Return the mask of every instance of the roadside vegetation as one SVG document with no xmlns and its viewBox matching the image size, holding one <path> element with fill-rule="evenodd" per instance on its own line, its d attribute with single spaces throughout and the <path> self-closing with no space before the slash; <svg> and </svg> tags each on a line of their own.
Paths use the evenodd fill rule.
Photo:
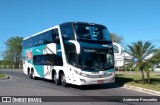
<svg viewBox="0 0 160 105">
<path fill-rule="evenodd" d="M 130 62 L 129 65 L 130 67 L 134 68 L 135 71 L 139 71 L 141 72 L 142 82 L 144 84 L 150 84 L 154 81 L 151 80 L 150 74 L 152 67 L 153 69 L 155 65 L 159 64 L 160 60 L 159 58 L 160 56 L 159 50 L 156 49 L 154 45 L 151 42 L 147 41 L 145 42 L 141 41 L 137 41 L 139 42 L 135 42 L 130 45 L 127 45 L 126 51 L 131 57 L 132 55 L 132 59 L 128 62 Z M 144 73 L 146 73 L 146 78 L 148 79 L 145 79 Z"/>
<path fill-rule="evenodd" d="M 22 65 L 22 57 L 21 55 L 22 51 L 22 47 L 21 42 L 22 44 L 23 37 L 15 36 L 16 37 L 11 37 L 5 42 L 6 48 L 4 52 L 1 52 L 1 56 L 3 57 L 3 60 L 0 61 L 0 65 L 8 66 L 7 68 L 9 68 L 9 66 L 12 66 L 14 65 L 14 68 L 19 68 L 19 65 Z"/>
<path fill-rule="evenodd" d="M 127 46 L 125 50 L 132 58 L 133 59 L 125 59 L 126 62 L 128 62 L 127 65 L 126 65 L 123 67 L 122 68 L 124 72 L 123 72 L 116 74 L 116 83 L 120 84 L 121 85 L 125 85 L 123 84 L 134 86 L 140 87 L 153 90 L 160 91 L 160 73 L 154 73 L 153 71 L 154 67 L 160 64 L 160 49 L 156 49 L 154 45 L 151 42 L 147 41 L 146 42 L 140 41 L 136 41 L 138 42 L 134 42 L 128 45 Z M 127 73 L 127 71 L 130 67 L 130 71 L 133 70 L 134 72 Z"/>
<path fill-rule="evenodd" d="M 157 73 L 150 73 L 150 77 L 151 83 L 149 84 L 144 84 L 142 79 L 141 78 L 141 74 L 139 73 L 131 73 L 133 74 L 125 73 L 127 74 L 122 73 L 120 74 L 116 74 L 116 83 L 120 84 L 121 85 L 125 85 L 123 84 L 134 86 L 140 87 L 153 90 L 158 91 L 160 91 L 160 72 L 159 74 Z M 145 79 L 146 81 L 148 80 L 146 79 Z"/>
<path fill-rule="evenodd" d="M 0 78 L 2 78 L 6 76 L 6 75 L 0 72 Z"/>
</svg>

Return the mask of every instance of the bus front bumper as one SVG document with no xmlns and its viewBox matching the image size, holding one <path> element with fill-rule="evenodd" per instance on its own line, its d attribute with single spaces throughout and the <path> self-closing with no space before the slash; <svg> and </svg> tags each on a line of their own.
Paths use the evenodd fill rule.
<svg viewBox="0 0 160 105">
<path fill-rule="evenodd" d="M 100 84 L 113 83 L 115 82 L 115 74 L 112 75 L 108 77 L 102 78 L 90 78 L 82 77 L 78 77 L 74 83 L 74 84 L 79 85 L 93 85 Z"/>
</svg>

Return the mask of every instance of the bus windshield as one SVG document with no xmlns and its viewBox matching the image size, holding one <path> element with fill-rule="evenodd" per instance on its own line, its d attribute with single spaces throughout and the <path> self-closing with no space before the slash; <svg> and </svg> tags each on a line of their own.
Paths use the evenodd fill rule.
<svg viewBox="0 0 160 105">
<path fill-rule="evenodd" d="M 80 67 L 89 68 L 106 68 L 113 67 L 114 65 L 114 58 L 113 53 L 111 49 L 107 49 L 107 50 L 105 49 L 104 51 L 100 50 L 82 49 L 82 53 L 80 54 L 79 61 L 79 65 Z"/>
<path fill-rule="evenodd" d="M 95 25 L 91 25 L 79 24 L 75 24 L 74 26 L 77 37 L 77 39 L 93 40 L 107 41 L 111 41 L 111 40 L 108 30 L 103 26 Z"/>
</svg>

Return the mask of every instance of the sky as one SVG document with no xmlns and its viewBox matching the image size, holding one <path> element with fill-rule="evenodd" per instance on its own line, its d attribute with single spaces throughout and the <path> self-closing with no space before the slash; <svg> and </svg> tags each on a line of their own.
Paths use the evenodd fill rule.
<svg viewBox="0 0 160 105">
<path fill-rule="evenodd" d="M 17 36 L 26 37 L 53 26 L 66 22 L 85 22 L 96 23 L 104 25 L 108 28 L 109 32 L 114 33 L 123 37 L 124 41 L 123 42 L 124 45 L 130 44 L 136 41 L 142 40 L 143 41 L 151 41 L 156 47 L 160 47 L 160 0 L 0 0 L 0 54 L 6 49 L 5 42 L 11 37 Z M 0 56 L 0 59 L 2 59 L 2 56 Z"/>
</svg>

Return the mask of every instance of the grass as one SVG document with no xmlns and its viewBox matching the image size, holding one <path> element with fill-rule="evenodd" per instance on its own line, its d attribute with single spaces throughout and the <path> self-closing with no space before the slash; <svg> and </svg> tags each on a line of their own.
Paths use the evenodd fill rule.
<svg viewBox="0 0 160 105">
<path fill-rule="evenodd" d="M 151 73 L 150 76 L 151 80 L 151 84 L 143 84 L 141 74 L 134 73 L 132 74 L 116 74 L 116 83 L 121 84 L 119 85 L 124 85 L 124 84 L 128 85 L 141 87 L 144 88 L 153 90 L 158 91 L 160 91 L 160 75 Z M 148 80 L 146 79 L 145 79 L 146 81 Z"/>
<path fill-rule="evenodd" d="M 0 78 L 2 78 L 6 76 L 5 74 L 1 73 L 0 74 Z"/>
</svg>

